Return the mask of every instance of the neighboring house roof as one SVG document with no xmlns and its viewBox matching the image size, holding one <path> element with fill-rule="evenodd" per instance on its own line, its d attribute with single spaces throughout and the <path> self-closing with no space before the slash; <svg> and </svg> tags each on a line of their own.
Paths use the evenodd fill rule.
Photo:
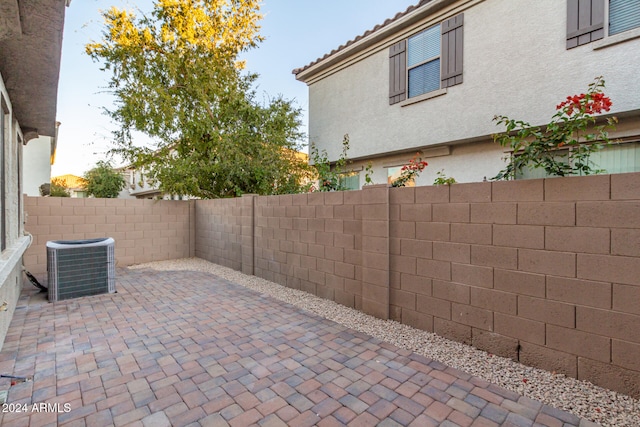
<svg viewBox="0 0 640 427">
<path fill-rule="evenodd" d="M 401 23 L 403 28 L 414 23 L 455 2 L 457 0 L 420 0 L 417 5 L 411 6 L 404 11 L 397 13 L 394 17 L 389 19 L 349 41 L 307 65 L 303 67 L 297 68 L 291 72 L 297 77 L 295 78 L 304 82 L 309 75 L 312 75 L 321 70 L 338 62 L 346 57 L 350 56 L 380 41 L 394 32 L 398 30 L 397 25 Z"/>
<path fill-rule="evenodd" d="M 39 135 L 48 136 L 55 136 L 56 122 L 56 108 L 65 8 L 68 3 L 62 0 L 0 0 L 0 71 L 10 98 L 14 115 L 20 124 L 24 136 L 25 142 Z"/>
<path fill-rule="evenodd" d="M 64 183 L 65 188 L 74 189 L 81 189 L 85 188 L 86 184 L 86 180 L 84 178 L 80 177 L 70 174 L 66 174 L 60 176 L 52 177 L 52 181 L 55 180 Z"/>
</svg>

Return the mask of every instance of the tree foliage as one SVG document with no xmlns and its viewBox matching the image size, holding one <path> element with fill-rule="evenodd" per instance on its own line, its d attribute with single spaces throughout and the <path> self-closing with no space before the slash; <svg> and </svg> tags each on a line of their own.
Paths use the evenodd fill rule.
<svg viewBox="0 0 640 427">
<path fill-rule="evenodd" d="M 88 194 L 98 198 L 116 198 L 121 190 L 125 187 L 126 183 L 122 175 L 118 172 L 114 171 L 110 163 L 103 161 L 97 163 L 95 167 L 85 173 L 84 178 L 86 181 L 86 190 Z"/>
<path fill-rule="evenodd" d="M 116 7 L 104 12 L 105 28 L 102 41 L 86 45 L 86 51 L 94 60 L 104 63 L 103 69 L 111 73 L 109 85 L 115 96 L 116 106 L 107 112 L 120 128 L 115 133 L 116 147 L 114 151 L 139 168 L 165 192 L 208 198 L 235 196 L 245 193 L 270 194 L 291 193 L 300 189 L 302 179 L 308 175 L 307 163 L 296 154 L 302 136 L 298 129 L 300 125 L 300 110 L 282 96 L 259 103 L 252 85 L 258 76 L 243 72 L 244 64 L 237 59 L 241 53 L 256 46 L 263 39 L 259 34 L 259 0 L 156 0 L 152 13 L 139 17 Z M 138 131 L 150 136 L 156 142 L 144 147 L 133 145 L 132 131 Z"/>
</svg>

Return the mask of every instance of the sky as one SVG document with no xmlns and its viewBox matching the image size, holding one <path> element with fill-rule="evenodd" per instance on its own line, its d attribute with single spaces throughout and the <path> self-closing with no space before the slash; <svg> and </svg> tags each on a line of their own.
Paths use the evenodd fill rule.
<svg viewBox="0 0 640 427">
<path fill-rule="evenodd" d="M 303 110 L 303 132 L 307 127 L 308 90 L 305 84 L 296 80 L 291 70 L 306 65 L 341 45 L 415 4 L 419 0 L 325 0 L 321 2 L 309 0 L 263 0 L 261 10 L 263 16 L 261 33 L 266 39 L 259 47 L 243 54 L 241 58 L 247 61 L 246 70 L 260 75 L 255 87 L 258 97 L 268 98 L 282 95 L 285 99 L 292 100 Z M 74 0 L 66 10 L 58 99 L 57 117 L 60 123 L 55 163 L 52 167 L 52 176 L 68 174 L 82 175 L 99 161 L 107 159 L 113 125 L 103 111 L 111 106 L 113 99 L 105 89 L 110 75 L 100 70 L 100 64 L 92 61 L 84 52 L 84 47 L 88 42 L 101 40 L 103 23 L 100 11 L 115 6 L 131 10 L 151 11 L 152 0 Z"/>
</svg>

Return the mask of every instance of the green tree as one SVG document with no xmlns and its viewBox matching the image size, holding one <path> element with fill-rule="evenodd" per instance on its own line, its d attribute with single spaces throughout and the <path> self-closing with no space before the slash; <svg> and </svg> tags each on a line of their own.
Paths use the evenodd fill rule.
<svg viewBox="0 0 640 427">
<path fill-rule="evenodd" d="M 86 181 L 86 190 L 88 194 L 98 198 L 116 198 L 121 190 L 125 187 L 126 183 L 122 175 L 114 170 L 113 169 L 109 162 L 99 161 L 95 167 L 85 173 L 84 178 Z"/>
<path fill-rule="evenodd" d="M 86 45 L 86 52 L 112 74 L 108 86 L 115 96 L 116 106 L 106 112 L 119 127 L 115 134 L 115 152 L 141 170 L 165 192 L 208 198 L 236 196 L 244 193 L 275 194 L 298 192 L 309 173 L 306 161 L 296 154 L 303 136 L 299 131 L 301 110 L 281 97 L 258 102 L 252 86 L 258 75 L 243 72 L 244 62 L 237 60 L 241 53 L 256 46 L 263 39 L 259 34 L 259 0 L 157 0 L 151 13 L 140 18 L 126 11 L 113 8 L 103 13 L 106 26 L 102 41 Z M 141 147 L 132 142 L 132 131 L 141 132 L 151 137 L 154 142 Z"/>
</svg>

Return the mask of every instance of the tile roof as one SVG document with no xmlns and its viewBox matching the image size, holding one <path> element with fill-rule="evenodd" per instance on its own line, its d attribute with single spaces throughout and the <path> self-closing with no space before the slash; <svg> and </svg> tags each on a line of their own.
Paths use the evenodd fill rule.
<svg viewBox="0 0 640 427">
<path fill-rule="evenodd" d="M 291 72 L 296 75 L 325 60 L 326 59 L 343 50 L 357 42 L 363 39 L 395 22 L 433 0 L 420 0 L 418 4 L 408 7 L 405 11 L 397 13 L 394 17 L 386 20 L 381 24 L 377 25 L 371 29 L 349 41 L 314 61 L 303 67 L 297 68 Z"/>
</svg>

